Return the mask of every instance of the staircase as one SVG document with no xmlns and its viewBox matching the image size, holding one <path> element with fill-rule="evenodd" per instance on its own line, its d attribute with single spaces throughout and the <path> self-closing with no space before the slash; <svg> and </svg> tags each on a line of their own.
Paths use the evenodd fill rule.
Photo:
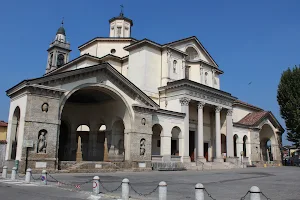
<svg viewBox="0 0 300 200">
<path fill-rule="evenodd" d="M 229 169 L 231 169 L 240 168 L 240 167 L 232 163 L 228 162 L 222 162 L 224 163 L 218 162 L 209 162 L 201 163 L 191 162 L 193 163 L 185 164 L 186 169 L 189 170 L 203 171 L 212 170 Z"/>
</svg>

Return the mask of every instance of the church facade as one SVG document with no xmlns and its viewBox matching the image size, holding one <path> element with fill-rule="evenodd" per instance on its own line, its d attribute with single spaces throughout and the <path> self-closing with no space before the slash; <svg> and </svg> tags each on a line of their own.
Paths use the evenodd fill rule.
<svg viewBox="0 0 300 200">
<path fill-rule="evenodd" d="M 103 168 L 107 165 L 119 168 L 143 168 L 150 169 L 154 164 L 181 163 L 186 167 L 211 165 L 215 163 L 239 167 L 239 163 L 256 164 L 281 161 L 281 140 L 283 129 L 272 113 L 241 101 L 227 92 L 220 90 L 221 81 L 220 76 L 224 73 L 198 39 L 194 36 L 165 44 L 160 44 L 147 39 L 138 40 L 131 37 L 132 20 L 121 14 L 109 20 L 110 37 L 97 37 L 79 46 L 80 56 L 69 62 L 70 45 L 67 41 L 64 26 L 60 27 L 53 42 L 49 46 L 46 73 L 38 78 L 23 81 L 8 90 L 7 94 L 11 100 L 10 105 L 6 157 L 7 162 L 19 159 L 21 168 L 46 169 L 54 170 L 75 168 L 90 169 Z"/>
</svg>

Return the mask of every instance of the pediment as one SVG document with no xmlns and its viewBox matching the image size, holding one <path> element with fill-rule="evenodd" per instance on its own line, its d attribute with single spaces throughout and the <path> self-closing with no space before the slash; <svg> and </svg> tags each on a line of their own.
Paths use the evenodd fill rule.
<svg viewBox="0 0 300 200">
<path fill-rule="evenodd" d="M 191 36 L 193 37 L 185 38 L 180 40 L 165 44 L 166 45 L 171 46 L 184 52 L 186 52 L 187 48 L 191 47 L 195 49 L 200 56 L 199 55 L 199 60 L 201 60 L 215 67 L 218 67 L 217 63 L 216 63 L 212 57 L 201 43 L 195 36 Z"/>
<path fill-rule="evenodd" d="M 146 107 L 150 107 L 154 109 L 158 109 L 160 107 L 155 102 L 142 91 L 131 82 L 108 63 L 104 63 L 102 64 L 96 65 L 80 69 L 63 72 L 56 74 L 50 75 L 43 77 L 24 81 L 10 89 L 6 92 L 9 96 L 17 92 L 21 88 L 25 88 L 22 86 L 35 85 L 39 85 L 46 86 L 53 89 L 58 88 L 70 92 L 75 88 L 80 86 L 89 85 L 101 85 L 113 88 L 120 93 L 131 99 L 131 105 L 138 105 Z"/>
</svg>

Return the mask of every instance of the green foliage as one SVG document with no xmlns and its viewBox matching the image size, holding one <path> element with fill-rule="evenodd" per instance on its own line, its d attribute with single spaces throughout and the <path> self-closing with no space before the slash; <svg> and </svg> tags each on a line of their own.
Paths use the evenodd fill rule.
<svg viewBox="0 0 300 200">
<path fill-rule="evenodd" d="M 295 144 L 295 145 L 300 146 L 300 68 L 296 66 L 292 69 L 288 68 L 287 70 L 283 72 L 281 78 L 280 82 L 278 86 L 277 96 L 277 100 L 280 107 L 280 112 L 282 117 L 285 121 L 287 130 L 287 139 Z"/>
</svg>

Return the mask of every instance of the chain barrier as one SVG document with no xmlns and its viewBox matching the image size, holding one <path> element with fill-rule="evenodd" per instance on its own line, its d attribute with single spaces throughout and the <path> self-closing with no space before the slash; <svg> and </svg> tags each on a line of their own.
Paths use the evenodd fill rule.
<svg viewBox="0 0 300 200">
<path fill-rule="evenodd" d="M 156 186 L 151 192 L 144 194 L 137 192 L 137 190 L 135 190 L 133 186 L 129 183 L 130 188 L 137 194 L 140 196 L 148 196 L 155 192 L 159 187 L 159 185 Z"/>
<path fill-rule="evenodd" d="M 22 179 L 26 176 L 26 174 L 22 176 L 18 173 L 17 172 L 17 176 Z"/>
<path fill-rule="evenodd" d="M 245 199 L 250 192 L 249 190 L 243 197 L 242 196 L 240 200 L 245 200 Z"/>
<path fill-rule="evenodd" d="M 205 187 L 204 190 L 208 196 L 209 197 L 213 200 L 217 200 L 216 199 L 212 197 L 212 196 L 206 189 Z"/>
<path fill-rule="evenodd" d="M 92 182 L 92 179 L 89 180 L 81 183 L 75 184 L 63 182 L 58 180 L 51 175 L 52 174 L 47 173 L 47 177 L 48 176 L 54 180 L 50 180 L 48 178 L 47 181 L 52 182 L 57 182 L 60 186 L 60 184 L 63 185 L 75 187 L 76 189 L 80 189 L 81 186 L 88 183 Z"/>
<path fill-rule="evenodd" d="M 40 175 L 40 177 L 36 179 L 36 177 L 35 179 L 32 173 L 31 172 L 31 177 L 34 181 L 41 180 L 42 175 L 41 177 Z"/>
<path fill-rule="evenodd" d="M 112 193 L 116 191 L 120 188 L 121 188 L 122 184 L 122 182 L 116 189 L 110 190 L 109 191 L 106 187 L 105 188 L 103 184 L 99 179 L 99 182 L 103 189 L 107 192 L 108 192 Z"/>
<path fill-rule="evenodd" d="M 266 196 L 263 192 L 259 192 L 268 200 L 272 200 Z"/>
</svg>

